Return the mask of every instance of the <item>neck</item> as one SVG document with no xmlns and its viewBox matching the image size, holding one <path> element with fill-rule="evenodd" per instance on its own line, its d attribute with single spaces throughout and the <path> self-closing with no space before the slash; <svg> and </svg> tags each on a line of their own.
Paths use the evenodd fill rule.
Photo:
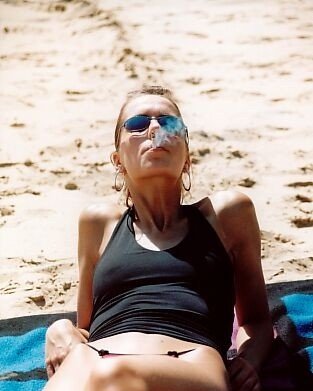
<svg viewBox="0 0 313 391">
<path fill-rule="evenodd" d="M 181 204 L 181 194 L 180 183 L 178 182 L 170 184 L 163 182 L 151 183 L 151 178 L 148 184 L 142 184 L 134 189 L 132 185 L 128 184 L 136 214 L 136 224 L 142 229 L 150 231 L 155 230 L 162 232 L 174 225 L 182 217 Z M 137 191 L 139 187 L 141 191 Z"/>
</svg>

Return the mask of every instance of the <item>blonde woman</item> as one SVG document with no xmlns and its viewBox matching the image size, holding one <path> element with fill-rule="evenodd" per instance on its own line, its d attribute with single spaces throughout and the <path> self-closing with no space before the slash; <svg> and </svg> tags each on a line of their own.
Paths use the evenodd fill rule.
<svg viewBox="0 0 313 391">
<path fill-rule="evenodd" d="M 117 206 L 92 206 L 83 211 L 79 224 L 79 269 L 80 277 L 76 327 L 68 320 L 57 321 L 47 331 L 46 358 L 49 380 L 44 390 L 143 391 L 223 391 L 230 390 L 259 391 L 258 370 L 267 353 L 273 337 L 260 259 L 260 238 L 258 225 L 252 202 L 246 195 L 232 191 L 216 193 L 192 205 L 182 204 L 182 192 L 190 188 L 190 160 L 188 144 L 188 132 L 179 109 L 169 90 L 159 87 L 148 87 L 130 94 L 121 109 L 115 132 L 115 150 L 112 154 L 112 161 L 116 169 L 115 188 L 125 191 L 127 209 L 123 210 Z M 238 356 L 228 364 L 225 355 L 230 346 L 235 307 L 239 324 L 238 343 Z"/>
</svg>

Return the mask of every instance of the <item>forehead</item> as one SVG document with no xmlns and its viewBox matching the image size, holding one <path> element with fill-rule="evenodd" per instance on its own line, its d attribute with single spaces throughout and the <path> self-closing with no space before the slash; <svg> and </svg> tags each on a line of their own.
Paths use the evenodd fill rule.
<svg viewBox="0 0 313 391">
<path fill-rule="evenodd" d="M 151 116 L 157 116 L 165 114 L 177 115 L 179 114 L 176 108 L 173 103 L 166 98 L 161 96 L 151 95 L 142 95 L 144 96 L 139 96 L 131 100 L 126 106 L 124 110 L 123 116 L 125 119 L 138 114 L 143 114 Z"/>
</svg>

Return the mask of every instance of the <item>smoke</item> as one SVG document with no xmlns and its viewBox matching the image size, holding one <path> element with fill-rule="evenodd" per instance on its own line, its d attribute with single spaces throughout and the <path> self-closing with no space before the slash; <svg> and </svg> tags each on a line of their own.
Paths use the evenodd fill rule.
<svg viewBox="0 0 313 391">
<path fill-rule="evenodd" d="M 170 121 L 168 122 L 167 122 L 166 126 L 162 126 L 155 132 L 155 136 L 152 140 L 152 144 L 153 148 L 164 146 L 167 144 L 172 144 L 176 142 L 178 138 L 185 138 L 186 134 L 186 128 L 183 127 L 177 128 L 177 123 L 174 121 Z"/>
</svg>

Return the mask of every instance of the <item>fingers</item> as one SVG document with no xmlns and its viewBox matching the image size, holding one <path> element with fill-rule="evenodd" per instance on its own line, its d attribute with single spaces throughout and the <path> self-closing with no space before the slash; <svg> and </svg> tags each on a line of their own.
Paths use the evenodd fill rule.
<svg viewBox="0 0 313 391">
<path fill-rule="evenodd" d="M 48 358 L 46 360 L 46 370 L 48 378 L 51 378 L 55 373 L 58 369 L 61 364 L 61 361 L 56 357 L 52 358 L 54 359 Z"/>
<path fill-rule="evenodd" d="M 259 380 L 257 373 L 251 365 L 244 359 L 240 357 L 236 357 L 235 359 L 230 362 L 228 369 L 229 374 L 232 387 L 234 391 L 261 391 Z"/>
<path fill-rule="evenodd" d="M 89 333 L 88 331 L 84 329 L 79 328 L 76 330 L 78 330 L 81 335 L 82 335 L 84 339 L 83 342 L 87 342 L 89 337 Z"/>
<path fill-rule="evenodd" d="M 82 342 L 86 342 L 89 334 L 86 330 L 76 328 L 70 320 L 66 319 L 60 319 L 52 324 L 48 329 L 46 333 L 46 343 L 45 347 L 46 355 L 46 370 L 48 378 L 51 378 L 59 368 L 65 358 L 74 347 Z"/>
<path fill-rule="evenodd" d="M 56 355 L 51 355 L 48 357 L 46 357 L 46 370 L 48 378 L 52 377 L 54 374 L 58 369 L 64 360 L 66 356 L 65 352 L 63 351 L 59 352 L 58 351 Z"/>
<path fill-rule="evenodd" d="M 53 364 L 49 361 L 46 361 L 46 370 L 48 379 L 49 379 L 53 376 L 55 372 Z"/>
<path fill-rule="evenodd" d="M 261 391 L 260 385 L 258 379 L 259 378 L 250 378 L 244 382 L 238 389 L 238 390 L 243 391 Z"/>
<path fill-rule="evenodd" d="M 46 343 L 45 348 L 46 354 L 46 369 L 48 378 L 54 375 L 68 354 L 74 346 L 81 342 L 86 340 L 87 333 L 86 336 L 72 324 L 72 322 L 66 319 L 62 319 L 53 323 L 48 329 L 46 333 Z"/>
</svg>

